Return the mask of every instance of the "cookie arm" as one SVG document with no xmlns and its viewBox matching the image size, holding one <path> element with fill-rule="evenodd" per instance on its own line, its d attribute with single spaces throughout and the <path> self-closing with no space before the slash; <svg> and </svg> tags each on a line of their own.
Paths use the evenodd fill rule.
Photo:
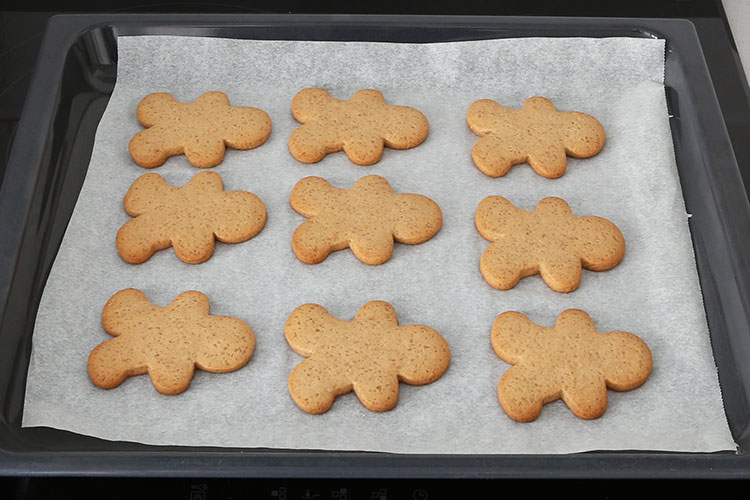
<svg viewBox="0 0 750 500">
<path fill-rule="evenodd" d="M 580 418 L 585 419 L 596 419 L 603 415 L 606 410 L 608 400 L 606 383 L 604 378 L 597 370 L 591 371 L 583 369 L 578 369 L 575 374 L 564 379 L 561 397 L 566 404 L 573 413 Z"/>
<path fill-rule="evenodd" d="M 390 410 L 396 406 L 398 402 L 399 392 L 399 381 L 397 375 L 381 371 L 377 371 L 375 377 L 368 371 L 368 375 L 354 380 L 352 386 L 355 393 L 360 401 L 367 409 L 377 412 L 382 412 Z M 372 371 L 377 370 L 375 366 Z"/>
<path fill-rule="evenodd" d="M 349 242 L 349 246 L 356 257 L 362 262 L 369 265 L 377 265 L 382 264 L 390 259 L 394 246 L 394 237 L 390 228 L 372 225 L 366 228 L 366 231 L 358 232 L 352 235 Z"/>
<path fill-rule="evenodd" d="M 538 249 L 539 265 L 538 264 L 539 273 L 547 285 L 556 292 L 565 293 L 575 291 L 580 285 L 582 270 L 581 260 L 579 256 L 560 248 L 552 249 Z"/>
</svg>

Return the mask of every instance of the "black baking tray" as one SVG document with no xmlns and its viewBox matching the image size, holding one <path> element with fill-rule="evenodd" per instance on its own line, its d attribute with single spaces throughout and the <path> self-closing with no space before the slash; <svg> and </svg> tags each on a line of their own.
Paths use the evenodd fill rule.
<svg viewBox="0 0 750 500">
<path fill-rule="evenodd" d="M 750 478 L 750 272 L 750 207 L 695 29 L 687 20 L 514 17 L 297 15 L 98 14 L 54 16 L 48 26 L 0 192 L 0 475 L 64 475 L 220 477 L 496 478 L 509 477 L 564 478 Z M 21 428 L 24 393 L 35 316 L 44 286 L 86 173 L 97 126 L 116 81 L 118 35 L 166 35 L 256 39 L 339 40 L 411 42 L 421 43 L 515 37 L 646 37 L 666 39 L 665 84 L 676 157 L 691 228 L 696 260 L 728 422 L 738 450 L 718 453 L 678 453 L 629 450 L 555 455 L 404 455 L 385 453 L 157 446 L 101 440 L 51 428 Z"/>
</svg>

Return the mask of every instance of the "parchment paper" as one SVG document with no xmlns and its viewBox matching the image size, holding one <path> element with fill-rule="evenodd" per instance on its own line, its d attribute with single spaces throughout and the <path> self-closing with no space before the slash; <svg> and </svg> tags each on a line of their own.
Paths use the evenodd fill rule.
<svg viewBox="0 0 750 500">
<path fill-rule="evenodd" d="M 50 426 L 100 438 L 158 444 L 388 451 L 403 453 L 562 453 L 606 449 L 696 451 L 735 450 L 724 413 L 672 146 L 663 83 L 665 42 L 653 39 L 518 39 L 430 44 L 258 41 L 153 36 L 119 38 L 118 82 L 98 129 L 87 177 L 45 290 L 37 317 L 26 393 L 23 426 Z M 123 263 L 115 248 L 115 233 L 128 219 L 121 202 L 132 181 L 146 172 L 129 158 L 128 140 L 141 129 L 134 112 L 141 97 L 162 90 L 190 102 L 209 89 L 226 91 L 232 104 L 262 107 L 273 119 L 272 137 L 255 151 L 228 151 L 223 163 L 213 169 L 222 175 L 226 189 L 252 190 L 267 204 L 269 222 L 260 234 L 244 244 L 218 244 L 213 258 L 200 265 L 183 264 L 169 248 L 139 266 Z M 313 417 L 298 409 L 287 392 L 287 374 L 303 358 L 291 351 L 283 335 L 283 323 L 294 308 L 306 302 L 319 303 L 340 319 L 352 319 L 358 308 L 374 298 L 393 303 L 402 324 L 423 323 L 441 331 L 452 349 L 452 363 L 442 379 L 422 388 L 402 384 L 397 408 L 385 413 L 367 412 L 352 393 L 339 398 L 328 413 Z M 495 392 L 506 365 L 490 347 L 490 328 L 497 314 L 517 309 L 541 325 L 552 326 L 558 314 L 569 307 L 587 310 L 600 331 L 625 330 L 641 336 L 652 349 L 654 368 L 645 386 L 627 393 L 610 392 L 606 415 L 595 421 L 578 420 L 561 401 L 546 405 L 537 422 L 516 424 L 501 411 Z M 112 391 L 94 387 L 85 368 L 90 350 L 109 337 L 100 325 L 101 308 L 112 294 L 128 286 L 143 290 L 152 302 L 165 306 L 182 291 L 196 289 L 209 295 L 213 314 L 237 316 L 252 325 L 258 345 L 250 364 L 231 374 L 197 372 L 189 390 L 175 398 L 157 394 L 147 376 L 133 377 Z M 543 196 L 563 196 L 577 215 L 598 215 L 617 223 L 628 243 L 625 258 L 614 270 L 600 273 L 584 271 L 580 289 L 568 295 L 552 292 L 538 277 L 525 278 L 512 291 L 495 291 L 480 276 L 478 261 L 487 244 L 474 227 L 474 212 L 484 196 L 505 195 L 516 205 L 531 210 Z M 359 177 L 371 174 L 385 176 L 396 191 L 428 195 L 442 207 L 445 225 L 431 241 L 415 246 L 397 244 L 391 260 L 380 266 L 364 266 L 347 250 L 332 254 L 322 264 L 307 266 L 296 259 L 289 244 L 293 230 L 306 219 L 292 211 L 287 200 L 295 183 L 309 174 L 323 177 L 339 187 L 350 188 Z M 555 181 L 539 177 L 526 165 L 514 166 L 505 178 L 490 179 L 473 166 L 470 151 L 477 138 L 467 129 L 465 114 L 472 101 L 488 97 L 515 108 L 533 94 L 550 97 L 559 109 L 587 112 L 600 119 L 609 137 L 601 154 L 589 160 L 570 159 L 567 174 Z M 287 149 L 288 136 L 297 125 L 290 112 L 291 99 L 301 88 L 326 87 L 334 96 L 345 100 L 362 87 L 381 89 L 389 103 L 414 106 L 427 115 L 432 129 L 424 145 L 405 151 L 386 150 L 381 162 L 369 167 L 354 166 L 343 153 L 329 155 L 320 164 L 306 165 L 293 160 Z M 183 185 L 200 170 L 177 156 L 155 171 L 173 185 Z"/>
</svg>

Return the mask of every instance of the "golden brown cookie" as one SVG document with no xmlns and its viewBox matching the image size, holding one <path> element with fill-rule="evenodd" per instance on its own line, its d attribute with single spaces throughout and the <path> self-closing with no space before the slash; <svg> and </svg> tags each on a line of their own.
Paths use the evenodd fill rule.
<svg viewBox="0 0 750 500">
<path fill-rule="evenodd" d="M 492 100 L 484 99 L 474 102 L 468 110 L 467 119 L 469 127 L 475 134 L 482 136 L 473 147 L 472 156 L 475 165 L 488 176 L 497 177 L 505 175 L 513 165 L 526 162 L 540 175 L 549 178 L 558 178 L 564 174 L 567 166 L 567 156 L 578 158 L 588 158 L 597 154 L 604 146 L 606 135 L 602 125 L 592 116 L 579 112 L 558 112 L 550 100 L 543 97 L 530 97 L 519 110 L 504 107 Z"/>
<path fill-rule="evenodd" d="M 136 134 L 130 141 L 129 150 L 132 157 L 139 166 L 153 168 L 164 164 L 169 157 L 184 154 L 190 163 L 197 167 L 213 167 L 222 162 L 226 147 L 241 150 L 248 150 L 259 146 L 265 142 L 271 131 L 271 120 L 267 113 L 257 108 L 249 107 L 230 106 L 227 96 L 220 91 L 205 92 L 194 103 L 181 103 L 168 93 L 154 93 L 143 98 L 137 108 L 137 119 L 147 129 Z"/>
<path fill-rule="evenodd" d="M 254 333 L 246 323 L 234 317 L 210 315 L 209 300 L 203 293 L 195 291 L 182 292 L 168 307 L 153 306 L 142 291 L 134 289 L 124 289 L 112 296 L 103 308 L 102 323 L 106 332 L 115 337 L 96 346 L 88 357 L 88 372 L 93 383 L 100 388 L 109 389 L 119 386 L 126 378 L 148 373 L 155 388 L 162 394 L 173 395 L 186 391 L 192 379 L 195 368 L 210 372 L 221 373 L 234 371 L 244 366 L 252 356 L 255 345 Z"/>
<path fill-rule="evenodd" d="M 495 288 L 505 290 L 514 287 L 520 279 L 538 273 L 549 287 L 558 292 L 568 293 L 577 289 L 581 280 L 582 267 L 592 271 L 606 271 L 616 266 L 624 256 L 625 244 L 623 235 L 615 225 L 604 218 L 593 216 L 574 216 L 568 204 L 560 198 L 550 197 L 542 199 L 533 212 L 517 208 L 508 200 L 499 196 L 489 196 L 479 203 L 475 216 L 476 226 L 482 236 L 493 243 L 484 252 L 480 261 L 480 270 L 486 281 Z"/>
<path fill-rule="evenodd" d="M 241 191 L 224 191 L 221 176 L 213 171 L 199 172 L 184 186 L 179 188 L 169 185 L 156 173 L 144 174 L 133 182 L 124 199 L 124 207 L 127 213 L 135 218 L 124 224 L 118 232 L 116 240 L 118 252 L 125 261 L 134 264 L 145 262 L 157 251 L 173 246 L 176 254 L 183 262 L 194 264 L 204 262 L 213 255 L 215 240 L 225 243 L 237 243 L 246 241 L 260 232 L 266 221 L 266 210 L 262 200 L 252 193 Z"/>
<path fill-rule="evenodd" d="M 341 189 L 333 186 L 320 177 L 308 177 L 299 181 L 292 190 L 290 201 L 292 208 L 309 219 L 296 229 L 292 238 L 293 249 L 298 259 L 309 264 L 315 264 L 324 260 L 331 252 L 349 247 L 357 258 L 365 264 L 376 265 L 386 262 L 391 256 L 395 241 L 408 244 L 419 244 L 428 240 L 438 232 L 442 223 L 442 214 L 438 205 L 427 197 L 416 194 L 395 194 L 387 180 L 379 176 L 373 175 L 360 178 L 351 189 Z"/>
<path fill-rule="evenodd" d="M 497 317 L 492 327 L 491 340 L 494 351 L 504 361 L 513 365 L 501 377 L 498 387 L 498 396 L 501 407 L 513 419 L 520 422 L 533 421 L 539 416 L 543 405 L 561 398 L 575 415 L 583 419 L 599 418 L 607 409 L 607 390 L 628 391 L 640 387 L 649 376 L 652 366 L 651 352 L 645 342 L 636 335 L 622 331 L 598 333 L 590 316 L 582 310 L 569 309 L 560 314 L 554 327 L 550 328 L 539 326 L 519 312 L 506 312 Z"/>
<path fill-rule="evenodd" d="M 374 300 L 361 307 L 353 321 L 344 321 L 331 316 L 323 307 L 313 304 L 305 304 L 295 309 L 286 321 L 285 337 L 294 351 L 307 358 L 293 369 L 288 382 L 290 394 L 297 405 L 307 413 L 318 414 L 326 412 L 332 405 L 336 397 L 354 391 L 362 404 L 370 410 L 380 412 L 392 409 L 398 403 L 399 381 L 412 385 L 424 385 L 436 381 L 446 371 L 450 361 L 450 350 L 444 338 L 435 330 L 423 325 L 399 325 L 395 311 L 389 303 Z"/>
<path fill-rule="evenodd" d="M 315 163 L 321 161 L 327 154 L 344 150 L 353 163 L 360 165 L 371 165 L 380 161 L 384 146 L 394 149 L 408 149 L 420 145 L 427 137 L 429 130 L 428 119 L 416 109 L 407 106 L 387 105 L 382 93 L 375 90 L 359 90 L 347 101 L 334 98 L 323 88 L 308 88 L 300 91 L 292 101 L 293 117 L 303 125 L 294 130 L 289 139 L 289 149 L 294 158 L 305 163 Z"/>
</svg>

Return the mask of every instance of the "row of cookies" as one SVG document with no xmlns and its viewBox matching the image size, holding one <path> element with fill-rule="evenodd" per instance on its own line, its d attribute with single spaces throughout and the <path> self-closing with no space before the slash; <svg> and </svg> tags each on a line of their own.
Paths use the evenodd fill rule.
<svg viewBox="0 0 750 500">
<path fill-rule="evenodd" d="M 534 211 L 519 209 L 504 197 L 490 196 L 480 202 L 475 215 L 475 224 L 481 235 L 491 242 L 480 259 L 480 271 L 490 286 L 504 290 L 514 287 L 521 278 L 539 273 L 553 290 L 566 293 L 575 290 L 581 281 L 581 268 L 597 271 L 609 270 L 620 262 L 625 252 L 625 241 L 619 229 L 608 220 L 593 216 L 576 217 L 563 199 L 550 197 L 541 200 Z M 261 199 L 252 193 L 243 191 L 224 191 L 221 175 L 214 172 L 199 172 L 183 187 L 170 186 L 156 173 L 143 174 L 131 185 L 123 201 L 126 212 L 134 218 L 119 228 L 115 244 L 122 259 L 133 264 L 145 262 L 156 252 L 172 246 L 179 259 L 190 264 L 202 263 L 212 256 L 216 240 L 225 243 L 239 243 L 249 240 L 263 229 L 268 214 Z M 309 219 L 295 230 L 291 238 L 293 250 L 298 259 L 308 264 L 320 263 L 333 251 L 349 248 L 362 263 L 379 265 L 390 259 L 395 242 L 414 244 L 426 242 L 441 229 L 443 213 L 436 203 L 421 194 L 395 193 L 386 179 L 375 174 L 359 179 L 351 189 L 337 188 L 321 177 L 305 177 L 295 185 L 289 198 L 293 209 Z"/>
<path fill-rule="evenodd" d="M 603 147 L 606 137 L 603 127 L 593 116 L 579 112 L 558 112 L 550 100 L 543 97 L 533 97 L 526 100 L 520 110 L 507 108 L 492 100 L 482 99 L 473 103 L 467 111 L 468 127 L 480 137 L 472 151 L 472 157 L 477 167 L 488 176 L 498 177 L 506 174 L 512 165 L 526 162 L 540 175 L 550 178 L 561 177 L 566 170 L 567 156 L 586 158 L 596 155 Z M 338 100 L 322 88 L 308 88 L 300 91 L 292 100 L 292 114 L 301 124 L 290 135 L 288 146 L 293 157 L 304 163 L 318 163 L 328 154 L 343 150 L 356 165 L 372 165 L 381 159 L 384 148 L 407 149 L 422 145 L 429 132 L 429 122 L 422 112 L 408 106 L 386 104 L 383 94 L 376 90 L 359 90 L 348 100 Z M 135 135 L 129 143 L 130 154 L 136 163 L 146 169 L 163 165 L 169 157 L 184 154 L 192 165 L 203 168 L 216 166 L 223 160 L 226 147 L 241 150 L 253 149 L 264 143 L 271 133 L 271 119 L 265 111 L 252 107 L 232 106 L 223 92 L 213 91 L 202 94 L 194 103 L 181 103 L 168 93 L 153 93 L 142 99 L 137 108 L 137 118 L 146 129 Z"/>
<path fill-rule="evenodd" d="M 400 382 L 419 386 L 435 382 L 444 374 L 450 364 L 450 349 L 442 334 L 426 325 L 399 325 L 395 309 L 388 302 L 372 301 L 361 307 L 352 321 L 334 318 L 319 304 L 305 304 L 297 307 L 286 320 L 284 333 L 289 346 L 296 352 L 306 358 L 291 371 L 288 380 L 288 391 L 299 408 L 310 414 L 320 414 L 329 410 L 337 397 L 353 391 L 367 409 L 379 412 L 392 410 L 398 402 Z M 607 406 L 607 389 L 626 391 L 640 387 L 649 376 L 652 361 L 649 349 L 639 337 L 627 332 L 598 332 L 591 318 L 583 311 L 570 309 L 560 314 L 553 328 L 540 327 L 519 312 L 504 312 L 497 317 L 491 329 L 491 344 L 497 355 L 512 366 L 502 376 L 498 385 L 498 398 L 502 409 L 514 420 L 524 423 L 535 420 L 546 403 L 560 399 L 580 418 L 593 419 L 603 415 Z M 148 373 L 155 388 L 165 395 L 176 395 L 188 389 L 196 368 L 213 373 L 232 372 L 245 366 L 253 356 L 256 340 L 252 327 L 236 317 L 210 315 L 209 299 L 199 291 L 182 292 L 168 307 L 155 306 L 140 289 L 124 289 L 112 296 L 102 310 L 102 321 L 105 331 L 115 337 L 96 346 L 88 357 L 88 373 L 94 385 L 106 389 L 116 388 L 127 378 Z"/>
</svg>

